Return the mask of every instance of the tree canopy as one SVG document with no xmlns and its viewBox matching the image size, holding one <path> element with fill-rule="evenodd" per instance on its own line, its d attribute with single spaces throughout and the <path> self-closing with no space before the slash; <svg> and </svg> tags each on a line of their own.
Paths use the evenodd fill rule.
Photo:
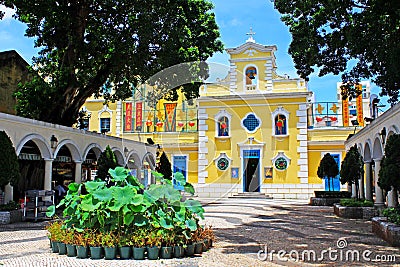
<svg viewBox="0 0 400 267">
<path fill-rule="evenodd" d="M 35 38 L 35 46 L 41 49 L 38 56 L 33 58 L 34 72 L 40 75 L 23 85 L 15 95 L 17 99 L 17 111 L 19 115 L 68 126 L 72 126 L 76 121 L 79 109 L 91 95 L 102 96 L 107 100 L 113 101 L 131 96 L 134 87 L 165 68 L 184 62 L 203 61 L 217 51 L 222 51 L 223 46 L 219 38 L 219 32 L 212 9 L 213 5 L 207 0 L 176 0 L 172 1 L 138 0 L 61 1 L 39 0 L 35 1 L 23 0 L 0 0 L 0 4 L 16 9 L 15 17 L 22 22 L 27 24 L 26 36 Z M 198 82 L 192 82 L 183 87 L 187 100 L 198 96 Z M 195 75 L 207 78 L 206 66 L 199 64 L 199 68 L 191 68 Z M 168 96 L 173 100 L 178 96 L 172 91 Z"/>
<path fill-rule="evenodd" d="M 329 192 L 331 189 L 331 180 L 339 174 L 339 169 L 337 164 L 335 160 L 330 153 L 326 153 L 322 159 L 321 160 L 317 170 L 317 174 L 319 178 L 324 179 L 328 179 Z"/>
<path fill-rule="evenodd" d="M 380 165 L 378 185 L 383 189 L 389 191 L 393 189 L 400 190 L 400 149 L 399 151 L 400 143 L 400 134 L 394 134 L 388 137 L 385 147 L 385 153 Z"/>
<path fill-rule="evenodd" d="M 350 185 L 355 184 L 356 188 L 356 194 L 358 198 L 359 196 L 359 185 L 358 183 L 359 179 L 363 177 L 364 171 L 364 164 L 363 159 L 357 148 L 357 145 L 354 145 L 346 154 L 344 160 L 342 161 L 340 173 L 340 180 L 342 184 L 348 183 L 348 185 Z"/>
<path fill-rule="evenodd" d="M 109 170 L 115 168 L 120 165 L 118 165 L 116 157 L 114 153 L 111 148 L 107 145 L 106 149 L 101 153 L 97 162 L 98 167 L 96 177 L 97 178 L 101 179 L 101 180 L 109 182 L 109 176 L 110 178 Z"/>
<path fill-rule="evenodd" d="M 320 77 L 330 73 L 337 75 L 342 73 L 342 81 L 347 85 L 341 89 L 344 100 L 347 96 L 355 96 L 361 92 L 353 86 L 363 79 L 372 79 L 382 90 L 380 94 L 390 96 L 389 102 L 394 103 L 398 101 L 400 82 L 400 0 L 308 0 L 304 1 L 276 0 L 275 7 L 282 15 L 282 19 L 289 28 L 292 35 L 292 40 L 289 50 L 299 74 L 302 78 L 307 78 L 318 68 Z"/>
</svg>

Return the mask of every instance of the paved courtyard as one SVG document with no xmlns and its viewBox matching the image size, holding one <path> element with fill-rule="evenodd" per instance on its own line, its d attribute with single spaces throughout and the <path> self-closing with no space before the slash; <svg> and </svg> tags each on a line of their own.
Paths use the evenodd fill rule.
<svg viewBox="0 0 400 267">
<path fill-rule="evenodd" d="M 260 199 L 226 199 L 222 200 L 202 200 L 206 205 L 206 218 L 205 223 L 214 227 L 218 239 L 214 247 L 200 257 L 154 261 L 114 260 L 100 260 L 78 259 L 51 253 L 48 240 L 42 223 L 28 223 L 14 224 L 0 227 L 0 266 L 99 266 L 216 266 L 220 267 L 227 266 L 231 267 L 238 266 L 400 266 L 400 249 L 387 246 L 385 242 L 376 237 L 371 231 L 371 225 L 369 221 L 357 220 L 347 220 L 338 218 L 334 215 L 331 207 L 312 207 L 307 205 L 306 201 L 292 200 Z M 380 258 L 387 261 L 375 261 Z"/>
</svg>

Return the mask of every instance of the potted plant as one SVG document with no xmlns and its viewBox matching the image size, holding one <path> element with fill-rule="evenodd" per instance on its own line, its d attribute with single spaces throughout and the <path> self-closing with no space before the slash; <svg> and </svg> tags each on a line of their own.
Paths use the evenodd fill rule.
<svg viewBox="0 0 400 267">
<path fill-rule="evenodd" d="M 101 245 L 102 239 L 102 233 L 96 230 L 93 230 L 89 232 L 89 235 L 88 244 L 90 251 L 91 259 L 101 259 L 102 257 L 102 249 Z"/>
<path fill-rule="evenodd" d="M 73 229 L 67 229 L 67 232 L 66 230 L 64 241 L 66 245 L 67 252 L 67 256 L 70 257 L 76 257 L 76 245 L 74 244 L 75 240 L 75 234 Z"/>
<path fill-rule="evenodd" d="M 204 226 L 201 230 L 200 236 L 203 241 L 205 246 L 203 247 L 203 251 L 205 251 L 209 249 L 212 245 L 215 240 L 215 235 L 213 231 L 211 226 Z"/>
<path fill-rule="evenodd" d="M 133 251 L 133 258 L 137 260 L 142 260 L 145 258 L 145 254 L 146 248 L 145 249 L 147 232 L 144 227 L 137 227 L 133 233 L 132 235 Z"/>
<path fill-rule="evenodd" d="M 52 252 L 55 253 L 59 253 L 59 244 L 63 237 L 62 222 L 63 221 L 54 221 L 46 226 L 46 230 L 48 231 L 48 237 L 50 238 L 52 246 Z"/>
<path fill-rule="evenodd" d="M 131 238 L 129 234 L 123 232 L 123 233 L 120 234 L 118 243 L 119 247 L 119 252 L 121 260 L 122 259 L 130 259 L 132 254 L 132 242 Z"/>
<path fill-rule="evenodd" d="M 149 233 L 146 241 L 148 257 L 149 260 L 157 260 L 159 255 L 160 248 L 162 241 L 162 237 L 159 232 L 161 230 L 158 230 L 153 228 Z"/>
<path fill-rule="evenodd" d="M 104 249 L 105 257 L 106 260 L 111 260 L 116 258 L 117 252 L 118 239 L 116 234 L 114 232 L 110 231 L 108 232 L 106 232 L 101 235 L 101 244 Z"/>
<path fill-rule="evenodd" d="M 192 233 L 192 242 L 194 245 L 194 253 L 197 254 L 202 254 L 203 250 L 203 241 L 201 235 L 201 231 L 202 231 L 201 227 L 198 227 L 197 230 Z"/>
<path fill-rule="evenodd" d="M 173 247 L 175 236 L 175 234 L 173 230 L 162 230 L 162 240 L 161 249 L 160 258 L 167 259 L 173 258 L 172 257 L 173 253 Z"/>
<path fill-rule="evenodd" d="M 173 250 L 175 259 L 176 258 L 182 258 L 184 255 L 184 247 L 186 239 L 184 235 L 182 234 L 183 235 L 176 234 L 175 237 Z"/>
<path fill-rule="evenodd" d="M 77 253 L 77 258 L 79 258 L 84 259 L 88 257 L 89 251 L 88 246 L 88 242 L 89 234 L 87 230 L 83 232 L 75 232 L 75 242 Z"/>
</svg>

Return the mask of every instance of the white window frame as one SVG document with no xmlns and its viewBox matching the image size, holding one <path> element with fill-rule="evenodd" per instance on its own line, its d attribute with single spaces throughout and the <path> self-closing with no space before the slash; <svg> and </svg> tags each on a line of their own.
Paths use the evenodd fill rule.
<svg viewBox="0 0 400 267">
<path fill-rule="evenodd" d="M 284 108 L 281 106 L 280 106 L 271 113 L 272 129 L 272 136 L 277 137 L 285 137 L 289 136 L 289 117 L 290 113 Z M 286 134 L 284 135 L 279 135 L 275 134 L 276 130 L 275 119 L 277 115 L 284 115 L 286 118 Z"/>
</svg>

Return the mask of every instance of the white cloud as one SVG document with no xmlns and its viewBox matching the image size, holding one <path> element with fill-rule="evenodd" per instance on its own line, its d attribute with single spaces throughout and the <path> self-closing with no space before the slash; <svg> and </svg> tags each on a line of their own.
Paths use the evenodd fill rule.
<svg viewBox="0 0 400 267">
<path fill-rule="evenodd" d="M 235 18 L 231 20 L 230 23 L 231 26 L 238 26 L 242 25 L 242 21 L 238 20 L 240 19 Z"/>
<path fill-rule="evenodd" d="M 15 11 L 14 9 L 8 8 L 2 5 L 0 5 L 0 11 L 5 12 L 5 14 L 3 18 L 3 20 L 8 19 L 12 19 L 12 15 L 14 15 Z"/>
</svg>

